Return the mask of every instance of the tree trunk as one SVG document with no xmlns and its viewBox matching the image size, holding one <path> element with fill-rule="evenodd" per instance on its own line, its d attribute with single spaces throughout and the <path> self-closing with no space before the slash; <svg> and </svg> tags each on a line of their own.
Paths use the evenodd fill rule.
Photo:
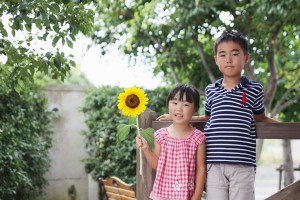
<svg viewBox="0 0 300 200">
<path fill-rule="evenodd" d="M 293 163 L 292 155 L 291 144 L 290 140 L 286 139 L 283 139 L 282 142 L 283 149 L 284 167 L 284 187 L 285 187 L 294 182 L 294 178 Z"/>
</svg>

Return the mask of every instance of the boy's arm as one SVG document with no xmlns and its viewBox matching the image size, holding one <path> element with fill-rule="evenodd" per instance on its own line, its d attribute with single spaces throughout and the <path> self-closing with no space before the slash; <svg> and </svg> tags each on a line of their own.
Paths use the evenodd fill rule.
<svg viewBox="0 0 300 200">
<path fill-rule="evenodd" d="M 203 116 L 192 116 L 191 121 L 208 121 L 210 117 L 211 116 L 205 115 L 201 115 Z M 160 116 L 156 119 L 159 121 L 166 121 L 171 120 L 170 117 L 170 115 L 168 114 L 164 114 Z"/>
<path fill-rule="evenodd" d="M 211 117 L 207 115 L 204 115 L 200 116 L 192 116 L 191 122 L 192 121 L 208 121 L 210 118 Z"/>
<path fill-rule="evenodd" d="M 263 114 L 254 114 L 254 118 L 255 122 L 269 122 L 273 123 L 280 122 L 278 121 L 266 116 L 265 113 L 261 113 Z"/>
<path fill-rule="evenodd" d="M 137 148 L 141 147 L 142 150 L 147 161 L 152 168 L 156 170 L 157 169 L 158 159 L 160 152 L 160 146 L 157 142 L 155 138 L 154 141 L 154 150 L 152 151 L 149 145 L 145 139 L 141 136 L 137 136 L 136 138 L 136 142 Z"/>
<path fill-rule="evenodd" d="M 194 194 L 191 199 L 192 200 L 197 200 L 201 199 L 203 191 L 205 186 L 206 178 L 206 168 L 205 147 L 205 143 L 201 143 L 203 144 L 198 145 L 196 159 L 196 175 L 195 186 L 195 190 Z"/>
</svg>

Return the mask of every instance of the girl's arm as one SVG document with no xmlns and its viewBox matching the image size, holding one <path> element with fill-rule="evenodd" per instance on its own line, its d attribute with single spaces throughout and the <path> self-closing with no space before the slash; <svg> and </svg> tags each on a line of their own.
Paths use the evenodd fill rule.
<svg viewBox="0 0 300 200">
<path fill-rule="evenodd" d="M 205 143 L 201 143 L 203 144 L 198 145 L 196 157 L 196 175 L 195 186 L 195 190 L 194 194 L 191 199 L 192 200 L 200 200 L 202 196 L 203 191 L 205 186 L 206 176 L 206 159 L 205 154 L 206 156 L 205 147 Z"/>
<path fill-rule="evenodd" d="M 156 170 L 157 168 L 158 160 L 160 152 L 160 146 L 157 142 L 155 138 L 154 141 L 154 150 L 152 151 L 149 145 L 145 139 L 141 136 L 137 135 L 139 136 L 136 136 L 136 144 L 137 148 L 141 148 L 143 151 L 145 157 L 147 161 L 152 168 Z"/>
</svg>

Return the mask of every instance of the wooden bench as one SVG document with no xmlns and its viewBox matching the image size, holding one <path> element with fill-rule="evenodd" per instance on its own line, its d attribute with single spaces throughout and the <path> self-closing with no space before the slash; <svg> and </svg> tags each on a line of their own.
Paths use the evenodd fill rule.
<svg viewBox="0 0 300 200">
<path fill-rule="evenodd" d="M 98 181 L 99 187 L 99 200 L 136 200 L 135 187 L 136 186 L 132 184 L 128 184 L 124 182 L 120 179 L 114 176 L 112 176 L 107 179 L 107 180 L 101 178 L 100 177 Z"/>
</svg>

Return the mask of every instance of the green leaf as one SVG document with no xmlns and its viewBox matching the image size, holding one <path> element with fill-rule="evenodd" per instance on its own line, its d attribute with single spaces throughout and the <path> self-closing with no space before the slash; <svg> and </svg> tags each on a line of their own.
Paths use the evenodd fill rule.
<svg viewBox="0 0 300 200">
<path fill-rule="evenodd" d="M 60 58 L 55 57 L 54 60 L 54 64 L 59 70 L 61 67 L 61 63 L 59 59 Z"/>
<path fill-rule="evenodd" d="M 73 42 L 71 40 L 67 39 L 66 38 L 68 47 L 73 48 Z"/>
<path fill-rule="evenodd" d="M 154 129 L 152 128 L 148 128 L 146 129 L 141 131 L 140 133 L 142 137 L 146 140 L 151 148 L 152 150 L 154 147 Z"/>
<path fill-rule="evenodd" d="M 122 124 L 120 124 L 117 128 L 117 143 L 119 143 L 126 139 L 126 138 L 128 135 L 130 131 L 130 125 Z"/>
<path fill-rule="evenodd" d="M 57 43 L 60 38 L 57 36 L 55 37 L 54 38 L 52 42 L 52 46 L 55 47 Z"/>
</svg>

